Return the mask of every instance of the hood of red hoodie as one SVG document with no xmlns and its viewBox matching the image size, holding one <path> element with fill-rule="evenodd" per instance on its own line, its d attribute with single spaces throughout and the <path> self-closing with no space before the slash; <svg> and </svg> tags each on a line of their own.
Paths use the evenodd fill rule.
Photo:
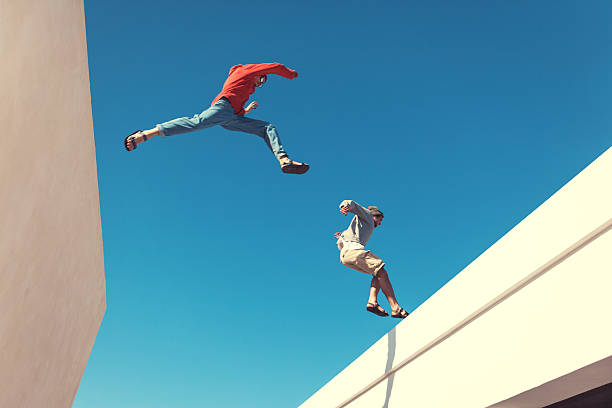
<svg viewBox="0 0 612 408">
<path fill-rule="evenodd" d="M 229 74 L 230 75 L 238 69 L 244 65 L 240 64 L 239 64 L 234 66 L 230 69 Z"/>
</svg>

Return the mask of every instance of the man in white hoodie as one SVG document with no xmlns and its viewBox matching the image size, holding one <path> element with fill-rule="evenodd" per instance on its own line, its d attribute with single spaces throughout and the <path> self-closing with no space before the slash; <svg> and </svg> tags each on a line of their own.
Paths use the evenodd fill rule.
<svg viewBox="0 0 612 408">
<path fill-rule="evenodd" d="M 385 264 L 380 258 L 370 251 L 364 248 L 370 238 L 374 229 L 382 223 L 384 215 L 377 207 L 371 206 L 366 209 L 358 204 L 351 200 L 345 200 L 340 205 L 340 212 L 346 216 L 350 212 L 355 214 L 348 228 L 343 233 L 337 232 L 333 235 L 338 239 L 337 244 L 340 251 L 340 260 L 345 266 L 373 276 L 371 283 L 369 299 L 366 310 L 380 316 L 388 316 L 387 312 L 378 304 L 377 297 L 381 289 L 387 298 L 392 310 L 392 317 L 405 319 L 409 313 L 399 306 L 397 301 L 387 273 L 384 268 Z"/>
</svg>

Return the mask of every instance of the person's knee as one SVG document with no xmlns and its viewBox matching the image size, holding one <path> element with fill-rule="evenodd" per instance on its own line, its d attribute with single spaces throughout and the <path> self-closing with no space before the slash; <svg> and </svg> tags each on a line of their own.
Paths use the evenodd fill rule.
<svg viewBox="0 0 612 408">
<path fill-rule="evenodd" d="M 265 132 L 269 134 L 272 133 L 276 133 L 276 128 L 273 124 L 269 123 L 267 123 L 264 128 Z"/>
<path fill-rule="evenodd" d="M 379 279 L 383 279 L 388 278 L 388 275 L 386 271 L 383 266 L 383 268 L 381 268 L 377 271 L 375 276 Z"/>
<path fill-rule="evenodd" d="M 274 132 L 276 130 L 275 129 L 274 125 L 267 123 L 262 123 L 264 124 L 259 124 L 256 126 L 250 128 L 247 132 L 250 133 L 254 134 L 265 139 L 268 139 L 270 132 Z"/>
</svg>

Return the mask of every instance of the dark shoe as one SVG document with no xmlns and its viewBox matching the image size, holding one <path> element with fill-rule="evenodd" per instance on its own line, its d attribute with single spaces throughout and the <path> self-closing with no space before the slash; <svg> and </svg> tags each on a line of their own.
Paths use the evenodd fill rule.
<svg viewBox="0 0 612 408">
<path fill-rule="evenodd" d="M 381 307 L 377 304 L 373 304 L 369 303 L 368 302 L 366 310 L 379 316 L 384 317 L 388 316 L 388 313 Z"/>
<path fill-rule="evenodd" d="M 405 318 L 410 314 L 404 310 L 404 309 L 400 307 L 398 310 L 393 312 L 391 316 L 391 317 L 395 318 L 399 318 L 403 319 Z"/>
<path fill-rule="evenodd" d="M 282 164 L 281 165 L 281 169 L 283 173 L 290 174 L 302 174 L 306 173 L 309 169 L 309 165 L 305 163 L 297 163 L 291 160 Z"/>
</svg>

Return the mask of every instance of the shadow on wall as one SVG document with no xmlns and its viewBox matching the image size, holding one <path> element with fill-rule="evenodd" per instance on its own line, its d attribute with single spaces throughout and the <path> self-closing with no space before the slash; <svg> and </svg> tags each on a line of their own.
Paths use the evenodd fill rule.
<svg viewBox="0 0 612 408">
<path fill-rule="evenodd" d="M 396 347 L 396 328 L 394 328 L 387 334 L 388 340 L 387 338 L 388 348 L 387 361 L 385 369 L 385 373 L 389 372 L 392 368 L 395 355 Z M 387 379 L 387 386 L 385 399 L 384 403 L 383 408 L 388 408 L 394 380 L 395 373 L 392 373 Z"/>
</svg>

